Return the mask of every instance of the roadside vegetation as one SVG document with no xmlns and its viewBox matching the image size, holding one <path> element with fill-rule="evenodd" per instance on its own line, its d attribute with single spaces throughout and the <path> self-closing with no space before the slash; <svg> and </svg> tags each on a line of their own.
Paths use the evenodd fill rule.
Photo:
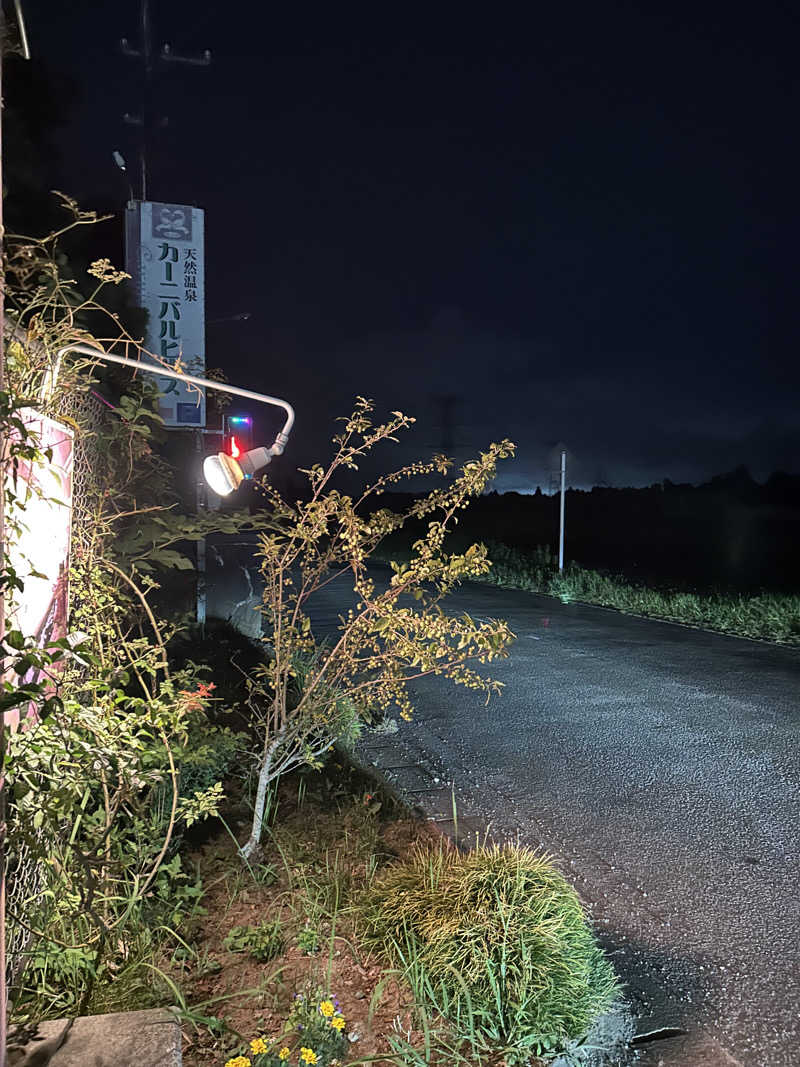
<svg viewBox="0 0 800 1067">
<path fill-rule="evenodd" d="M 519 589 L 557 598 L 564 603 L 581 602 L 616 609 L 623 613 L 661 619 L 701 629 L 800 647 L 800 595 L 765 592 L 757 594 L 738 593 L 730 590 L 704 591 L 672 587 L 667 583 L 656 589 L 624 577 L 582 567 L 574 562 L 566 563 L 563 574 L 558 574 L 558 557 L 547 545 L 524 551 L 488 538 L 485 543 L 490 567 L 472 580 L 502 588 Z M 377 562 L 403 561 L 411 555 L 406 538 L 392 537 L 372 557 Z"/>
<path fill-rule="evenodd" d="M 196 829 L 184 846 L 185 866 L 201 891 L 177 928 L 163 933 L 141 973 L 141 983 L 112 983 L 107 1011 L 157 1005 L 175 1005 L 183 1022 L 185 1067 L 274 1067 L 278 1064 L 356 1067 L 360 1064 L 477 1066 L 547 1063 L 548 1049 L 581 1047 L 569 1041 L 611 1000 L 616 986 L 608 964 L 599 952 L 573 892 L 543 858 L 510 849 L 500 856 L 490 848 L 463 856 L 428 823 L 408 813 L 336 751 L 320 772 L 308 768 L 288 774 L 270 793 L 259 861 L 242 865 L 235 838 L 247 826 L 250 807 L 245 780 L 227 779 L 223 818 Z M 430 906 L 451 919 L 434 944 L 426 943 L 423 909 Z M 399 892 L 413 897 L 409 915 L 397 922 Z M 486 912 L 481 893 L 501 899 L 499 910 Z M 514 972 L 515 982 L 502 980 L 502 967 Z M 441 881 L 428 882 L 426 872 L 433 871 Z"/>
<path fill-rule="evenodd" d="M 489 541 L 487 546 L 492 568 L 478 580 L 506 588 L 516 588 L 557 597 L 564 602 L 578 601 L 613 608 L 625 613 L 653 617 L 703 629 L 790 645 L 800 645 L 800 596 L 772 593 L 750 595 L 728 592 L 706 593 L 665 589 L 659 590 L 636 585 L 622 578 L 568 564 L 562 575 L 558 574 L 556 557 L 548 547 L 540 547 L 527 553 L 500 543 Z"/>
<path fill-rule="evenodd" d="M 187 1064 L 241 1067 L 317 1064 L 522 1064 L 568 1047 L 612 998 L 616 986 L 572 891 L 544 860 L 522 850 L 480 850 L 465 859 L 347 769 L 346 748 L 391 709 L 412 718 L 411 681 L 430 674 L 492 697 L 502 687 L 481 669 L 507 654 L 514 636 L 504 621 L 448 616 L 441 605 L 462 580 L 486 575 L 490 566 L 482 544 L 447 552 L 445 544 L 463 509 L 482 492 L 514 445 L 494 444 L 401 515 L 380 507 L 365 519 L 363 504 L 405 478 L 448 474 L 450 460 L 438 456 L 380 477 L 354 497 L 336 487 L 336 479 L 414 422 L 400 412 L 373 423 L 371 403 L 361 397 L 336 436 L 330 464 L 309 469 L 306 500 L 290 504 L 264 483 L 269 507 L 260 514 L 180 515 L 173 471 L 159 456 L 160 425 L 153 388 L 130 376 L 102 371 L 89 359 L 54 361 L 58 348 L 74 340 L 135 352 L 140 346 L 119 317 L 104 310 L 103 292 L 126 281 L 105 259 L 93 263 L 83 280 L 68 276 L 56 232 L 46 239 L 9 239 L 7 389 L 2 395 L 3 479 L 11 551 L 3 559 L 2 584 L 11 609 L 1 643 L 7 673 L 0 706 L 9 728 L 1 731 L 11 1020 L 22 1022 L 165 1005 L 177 1006 L 184 1024 Z M 13 626 L 28 583 L 42 579 L 26 552 L 33 539 L 26 519 L 37 489 L 20 473 L 34 466 L 51 473 L 52 460 L 23 413 L 31 405 L 71 429 L 75 440 L 69 614 L 62 629 L 28 635 Z M 190 544 L 209 532 L 258 528 L 265 638 L 254 646 L 224 625 L 199 631 L 173 607 L 181 576 L 192 571 Z M 315 636 L 306 602 L 329 580 L 348 575 L 354 600 L 332 640 Z M 384 538 L 409 521 L 425 526 L 384 590 L 372 583 L 367 565 Z M 419 920 L 399 926 L 393 880 L 424 907 L 459 907 L 446 935 L 431 940 Z M 64 197 L 68 231 L 99 221 Z M 67 603 L 55 594 L 50 619 Z"/>
<path fill-rule="evenodd" d="M 369 945 L 390 955 L 429 1010 L 447 1019 L 454 1033 L 472 1052 L 502 1056 L 507 1065 L 525 1064 L 530 1057 L 563 1050 L 584 1036 L 594 1020 L 611 1006 L 618 991 L 616 976 L 589 928 L 576 893 L 544 857 L 523 847 L 482 845 L 465 854 L 447 848 L 416 847 L 406 859 L 378 875 L 368 887 L 361 905 Z"/>
</svg>

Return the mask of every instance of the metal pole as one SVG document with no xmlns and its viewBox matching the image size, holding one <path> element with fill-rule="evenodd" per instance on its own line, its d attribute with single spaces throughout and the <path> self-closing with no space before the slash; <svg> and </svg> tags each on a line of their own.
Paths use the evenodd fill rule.
<svg viewBox="0 0 800 1067">
<path fill-rule="evenodd" d="M 159 377 L 166 377 L 200 387 L 239 396 L 282 408 L 287 416 L 283 427 L 277 436 L 284 444 L 293 426 L 295 419 L 294 409 L 287 401 L 213 380 L 188 375 L 171 370 L 166 367 L 108 353 L 101 349 L 80 343 L 65 346 L 57 351 L 55 363 L 48 371 L 41 392 L 41 398 L 43 402 L 55 387 L 62 358 L 69 352 L 76 352 L 94 359 L 126 366 L 152 374 Z"/>
<path fill-rule="evenodd" d="M 4 773 L 5 769 L 5 713 L 0 709 L 0 1067 L 6 1067 L 7 1022 L 6 945 L 6 798 Z M 4 300 L 5 278 L 3 254 L 4 250 L 2 161 L 4 149 L 2 141 L 2 66 L 6 27 L 4 15 L 0 6 L 0 391 L 5 391 L 4 339 Z M 0 570 L 5 568 L 5 519 L 4 514 L 5 492 L 5 440 L 0 438 L 0 454 L 2 458 L 0 465 Z M 5 597 L 0 593 L 0 635 L 5 636 Z M 5 677 L 5 663 L 4 656 L 0 658 L 0 679 Z"/>
<path fill-rule="evenodd" d="M 561 477 L 560 500 L 560 522 L 559 545 L 559 573 L 563 573 L 564 559 L 564 538 L 565 516 L 565 484 L 566 462 L 566 450 L 561 450 Z"/>
<path fill-rule="evenodd" d="M 205 632 L 206 612 L 206 540 L 204 535 L 198 539 L 196 549 L 196 564 L 197 574 L 196 597 L 196 619 L 201 629 L 201 634 Z M 195 485 L 195 494 L 196 512 L 199 516 L 204 509 L 205 492 L 203 478 L 198 475 Z M 197 461 L 201 458 L 203 436 L 201 432 L 195 432 L 195 448 Z"/>
</svg>

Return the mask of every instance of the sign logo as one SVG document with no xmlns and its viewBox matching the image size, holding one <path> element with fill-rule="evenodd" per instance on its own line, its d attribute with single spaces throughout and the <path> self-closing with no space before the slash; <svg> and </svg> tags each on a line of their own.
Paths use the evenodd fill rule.
<svg viewBox="0 0 800 1067">
<path fill-rule="evenodd" d="M 152 203 L 152 238 L 173 239 L 192 242 L 192 212 L 190 207 Z"/>
</svg>

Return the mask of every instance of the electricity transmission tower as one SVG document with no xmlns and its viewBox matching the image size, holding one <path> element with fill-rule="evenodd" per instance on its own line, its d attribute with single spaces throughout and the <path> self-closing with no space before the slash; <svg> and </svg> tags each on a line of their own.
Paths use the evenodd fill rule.
<svg viewBox="0 0 800 1067">
<path fill-rule="evenodd" d="M 455 394 L 437 394 L 432 397 L 433 404 L 439 410 L 439 417 L 434 425 L 435 429 L 438 430 L 438 440 L 429 443 L 427 447 L 434 448 L 451 459 L 455 459 L 455 454 L 469 446 L 464 442 L 456 441 L 456 429 L 455 412 L 461 401 L 461 397 Z M 455 477 L 452 468 L 447 477 L 450 481 Z"/>
</svg>

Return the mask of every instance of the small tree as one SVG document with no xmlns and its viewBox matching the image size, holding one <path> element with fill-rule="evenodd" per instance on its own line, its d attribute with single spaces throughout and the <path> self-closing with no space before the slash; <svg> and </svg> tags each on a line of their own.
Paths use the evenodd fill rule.
<svg viewBox="0 0 800 1067">
<path fill-rule="evenodd" d="M 274 529 L 259 536 L 268 661 L 249 681 L 250 703 L 259 732 L 258 779 L 251 834 L 241 853 L 248 858 L 260 843 L 268 787 L 283 774 L 299 764 L 317 765 L 336 739 L 354 730 L 365 717 L 395 704 L 404 719 L 410 719 L 413 709 L 407 683 L 427 675 L 442 675 L 460 685 L 485 691 L 487 698 L 503 684 L 482 675 L 473 667 L 505 656 L 513 635 L 504 621 L 475 622 L 470 616 L 445 614 L 439 602 L 463 579 L 483 575 L 490 567 L 485 545 L 472 545 L 463 555 L 445 552 L 445 538 L 458 521 L 458 515 L 495 475 L 497 460 L 513 455 L 514 445 L 506 439 L 463 466 L 453 482 L 430 492 L 401 514 L 369 507 L 387 488 L 413 476 L 446 474 L 452 462 L 438 455 L 429 463 L 415 463 L 379 478 L 355 498 L 330 487 L 333 476 L 343 468 L 357 470 L 359 461 L 382 441 L 397 441 L 396 433 L 410 427 L 414 420 L 398 411 L 381 426 L 372 423 L 373 402 L 359 397 L 342 433 L 333 438 L 335 453 L 327 470 L 317 465 L 306 471 L 311 490 L 309 501 L 289 504 L 265 482 L 264 489 L 272 504 Z M 317 643 L 306 606 L 314 593 L 347 571 L 352 576 L 354 599 L 332 642 Z M 367 571 L 368 559 L 382 540 L 412 519 L 429 519 L 427 533 L 415 542 L 409 563 L 391 563 L 393 573 L 388 588 L 379 590 Z"/>
</svg>

